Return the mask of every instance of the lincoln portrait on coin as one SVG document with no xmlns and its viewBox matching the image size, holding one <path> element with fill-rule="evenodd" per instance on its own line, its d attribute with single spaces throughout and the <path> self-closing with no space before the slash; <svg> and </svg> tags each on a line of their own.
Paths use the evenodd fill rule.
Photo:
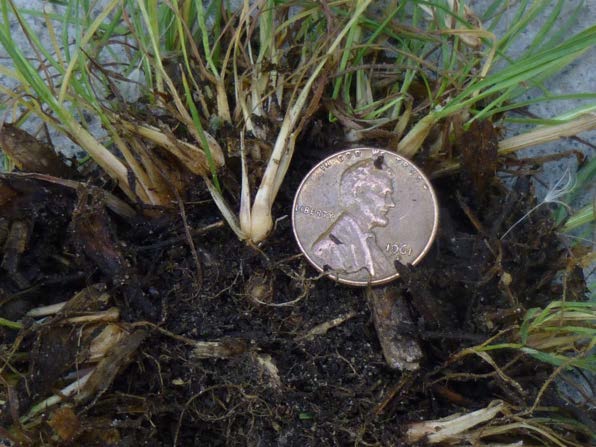
<svg viewBox="0 0 596 447">
<path fill-rule="evenodd" d="M 322 260 L 322 265 L 337 272 L 356 272 L 366 268 L 371 278 L 385 277 L 396 273 L 395 267 L 377 243 L 376 237 L 372 230 L 376 227 L 385 227 L 388 223 L 387 214 L 395 205 L 392 195 L 394 191 L 392 178 L 394 174 L 383 162 L 383 156 L 357 162 L 345 170 L 340 179 L 339 203 L 341 210 L 337 219 L 311 244 L 314 255 Z"/>
</svg>

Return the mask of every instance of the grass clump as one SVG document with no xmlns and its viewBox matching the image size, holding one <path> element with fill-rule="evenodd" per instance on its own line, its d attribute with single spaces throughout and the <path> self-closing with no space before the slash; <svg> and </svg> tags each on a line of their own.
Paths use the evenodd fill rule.
<svg viewBox="0 0 596 447">
<path fill-rule="evenodd" d="M 485 440 L 478 445 L 490 445 L 490 441 L 510 442 L 526 439 L 540 440 L 541 445 L 574 446 L 584 445 L 583 439 L 594 439 L 589 424 L 571 417 L 559 405 L 552 405 L 553 395 L 559 394 L 559 398 L 573 406 L 589 406 L 591 398 L 582 381 L 590 382 L 596 372 L 596 355 L 594 350 L 596 339 L 596 304 L 592 302 L 562 300 L 552 302 L 543 308 L 532 308 L 527 311 L 521 324 L 507 328 L 481 344 L 464 349 L 451 357 L 442 369 L 433 373 L 435 383 L 440 383 L 496 380 L 505 394 L 515 401 L 531 401 L 527 406 L 503 402 L 493 403 L 499 407 L 495 412 L 493 404 L 478 412 L 489 416 L 470 425 L 471 413 L 453 421 L 454 416 L 448 419 L 453 426 L 443 434 L 439 432 L 435 437 L 453 443 Z M 512 376 L 513 371 L 530 367 L 536 371 L 548 371 L 540 364 L 549 366 L 553 369 L 533 395 Z M 469 356 L 480 357 L 492 372 L 484 373 L 456 372 Z M 411 425 L 414 435 L 418 436 L 431 426 L 441 426 L 442 421 L 428 421 Z M 556 389 L 546 399 L 548 388 Z"/>
<path fill-rule="evenodd" d="M 134 202 L 169 207 L 177 195 L 195 184 L 186 173 L 202 176 L 230 226 L 240 238 L 260 243 L 272 229 L 273 219 L 271 209 L 287 171 L 301 131 L 315 112 L 326 108 L 330 121 L 338 121 L 352 142 L 382 138 L 384 145 L 413 158 L 423 145 L 432 148 L 426 155 L 435 161 L 437 171 L 454 169 L 454 161 L 445 156 L 445 148 L 462 126 L 529 104 L 515 100 L 574 60 L 596 43 L 596 26 L 567 37 L 554 26 L 565 2 L 558 0 L 537 36 L 517 60 L 509 60 L 507 50 L 531 21 L 548 9 L 544 2 L 522 2 L 512 7 L 495 1 L 481 18 L 460 1 L 389 1 L 381 15 L 369 0 L 298 3 L 265 0 L 241 2 L 235 10 L 223 1 L 204 2 L 109 1 L 98 9 L 86 2 L 67 2 L 63 15 L 43 13 L 50 42 L 40 42 L 27 21 L 35 12 L 20 10 L 12 0 L 3 3 L 0 41 L 16 68 L 0 67 L 3 74 L 17 80 L 18 88 L 2 92 L 14 109 L 37 117 L 77 142 Z M 241 158 L 239 201 L 233 198 L 219 177 L 231 156 Z M 90 112 L 99 117 L 108 137 L 94 137 L 81 117 Z M 16 21 L 29 40 L 31 55 L 19 48 L 11 37 L 10 24 Z M 500 39 L 492 31 L 512 9 L 516 19 Z M 583 129 L 596 126 L 588 106 L 558 124 L 588 117 Z M 505 153 L 532 143 L 502 146 Z M 132 106 L 130 96 L 143 99 L 143 107 Z M 536 101 L 558 99 L 547 92 Z M 593 94 L 576 94 L 578 98 L 593 99 Z M 265 166 L 261 172 L 252 169 L 255 164 Z"/>
</svg>

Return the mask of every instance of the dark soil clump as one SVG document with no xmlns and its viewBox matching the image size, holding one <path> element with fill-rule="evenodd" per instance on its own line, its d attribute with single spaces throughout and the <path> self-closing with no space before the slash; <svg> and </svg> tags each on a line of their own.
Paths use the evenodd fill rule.
<svg viewBox="0 0 596 447">
<path fill-rule="evenodd" d="M 124 219 L 107 210 L 104 199 L 82 188 L 76 191 L 17 176 L 3 175 L 0 186 L 13 194 L 2 206 L 6 229 L 21 225 L 25 243 L 11 251 L 5 249 L 0 280 L 0 316 L 24 324 L 20 330 L 0 326 L 3 389 L 0 401 L 0 427 L 12 427 L 12 441 L 32 445 L 216 445 L 294 446 L 357 445 L 403 445 L 406 423 L 482 408 L 499 398 L 521 407 L 531 405 L 552 368 L 522 355 L 506 372 L 520 387 L 503 379 L 488 362 L 477 356 L 454 358 L 463 348 L 474 346 L 521 321 L 527 309 L 561 299 L 561 287 L 553 278 L 566 267 L 565 255 L 546 210 L 534 212 L 504 239 L 499 239 L 535 202 L 529 177 L 517 177 L 511 190 L 486 172 L 472 171 L 488 158 L 465 157 L 464 172 L 434 181 L 441 205 L 440 232 L 432 250 L 418 267 L 398 266 L 402 279 L 386 287 L 407 304 L 415 323 L 403 331 L 420 342 L 424 355 L 420 371 L 402 373 L 387 366 L 374 327 L 365 289 L 344 287 L 318 275 L 299 254 L 288 218 L 279 221 L 272 236 L 257 250 L 236 239 L 221 221 L 205 190 L 198 190 L 184 204 L 188 229 L 178 215 L 164 214 L 151 220 Z M 273 214 L 277 216 L 290 215 L 292 195 L 305 172 L 328 153 L 301 147 Z M 88 393 L 83 399 L 71 394 L 63 403 L 35 412 L 32 407 L 69 384 L 68 374 L 94 366 L 102 371 L 83 386 Z M 119 334 L 109 365 L 92 359 L 90 341 L 108 327 Z M 23 316 L 28 310 L 69 300 L 83 289 L 91 295 L 82 305 L 43 319 Z M 568 293 L 583 296 L 584 281 L 574 269 Z M 504 350 L 491 356 L 501 366 L 519 354 Z M 312 328 L 338 318 L 339 322 L 324 333 L 311 333 Z M 557 397 L 547 389 L 543 403 L 557 405 Z M 441 377 L 463 373 L 472 379 L 442 380 Z M 103 315 L 94 321 L 71 318 Z M 1 429 L 0 438 L 9 436 L 8 429 Z M 186 230 L 192 235 L 194 249 L 190 246 Z M 117 317 L 108 313 L 116 307 Z"/>
</svg>

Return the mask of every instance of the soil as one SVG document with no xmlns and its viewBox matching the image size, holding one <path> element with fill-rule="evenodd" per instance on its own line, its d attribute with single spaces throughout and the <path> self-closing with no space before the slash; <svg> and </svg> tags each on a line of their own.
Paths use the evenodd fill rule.
<svg viewBox="0 0 596 447">
<path fill-rule="evenodd" d="M 526 166 L 497 177 L 486 166 L 488 160 L 498 166 L 489 144 L 485 157 L 473 157 L 463 148 L 455 148 L 464 158 L 464 171 L 433 180 L 441 204 L 440 231 L 432 250 L 417 267 L 399 266 L 402 278 L 384 289 L 405 301 L 415 323 L 402 331 L 419 342 L 424 355 L 419 371 L 403 372 L 391 369 L 384 359 L 365 289 L 342 286 L 318 274 L 299 253 L 288 218 L 279 220 L 271 237 L 258 249 L 238 240 L 226 226 L 198 179 L 197 188 L 184 202 L 185 220 L 179 213 L 152 211 L 154 218 L 124 218 L 106 209 L 104 197 L 85 187 L 75 190 L 29 177 L 2 175 L 4 227 L 22 242 L 5 251 L 0 280 L 0 316 L 25 323 L 21 331 L 0 326 L 0 354 L 8 392 L 0 396 L 0 426 L 12 428 L 0 431 L 14 445 L 69 445 L 160 446 L 223 445 L 286 446 L 403 445 L 407 424 L 485 407 L 497 398 L 522 407 L 531 405 L 553 368 L 521 355 L 506 372 L 522 386 L 518 389 L 494 373 L 493 367 L 475 355 L 454 362 L 454 353 L 478 344 L 521 320 L 526 310 L 561 298 L 562 283 L 554 279 L 567 268 L 567 297 L 582 300 L 585 286 L 580 269 L 567 266 L 568 253 L 557 237 L 548 210 L 539 208 L 503 240 L 498 238 L 536 202 Z M 87 339 L 82 334 L 84 324 L 65 323 L 64 314 L 42 320 L 23 316 L 31 308 L 66 301 L 90 285 L 109 296 L 109 302 L 85 301 L 87 308 L 77 307 L 78 315 L 90 315 L 116 307 L 119 312 L 117 324 L 127 341 L 104 364 L 100 381 L 85 398 L 70 397 L 21 424 L 19 420 L 37 403 L 64 388 L 67 374 L 84 366 L 78 359 Z M 324 137 L 306 131 L 274 209 L 274 216 L 289 216 L 294 192 L 304 175 L 314 164 L 342 146 L 332 133 Z M 498 365 L 505 365 L 519 354 L 505 350 L 492 354 Z M 547 389 L 542 404 L 563 406 L 555 393 Z M 322 333 L 308 331 L 340 316 L 340 321 Z M 474 379 L 441 380 L 446 374 L 466 373 Z M 506 160 L 499 160 L 499 169 L 505 173 Z M 197 348 L 196 342 L 213 342 Z"/>
</svg>

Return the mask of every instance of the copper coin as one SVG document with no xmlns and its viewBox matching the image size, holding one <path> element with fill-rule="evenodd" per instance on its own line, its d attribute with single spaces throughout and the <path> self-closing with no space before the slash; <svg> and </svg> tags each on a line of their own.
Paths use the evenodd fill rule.
<svg viewBox="0 0 596 447">
<path fill-rule="evenodd" d="M 358 286 L 385 284 L 399 276 L 395 268 L 395 259 L 404 264 L 417 264 L 429 250 L 435 236 L 438 224 L 438 207 L 435 194 L 430 183 L 423 173 L 409 160 L 390 151 L 366 147 L 361 147 L 338 152 L 322 161 L 311 170 L 299 186 L 293 205 L 292 220 L 295 237 L 302 251 L 315 268 L 341 283 Z"/>
</svg>

